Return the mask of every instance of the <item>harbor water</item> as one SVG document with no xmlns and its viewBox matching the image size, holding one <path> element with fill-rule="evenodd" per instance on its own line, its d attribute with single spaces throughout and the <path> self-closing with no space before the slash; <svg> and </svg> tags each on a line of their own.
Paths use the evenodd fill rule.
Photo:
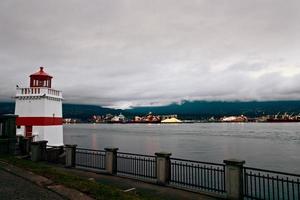
<svg viewBox="0 0 300 200">
<path fill-rule="evenodd" d="M 211 162 L 222 163 L 224 159 L 233 158 L 246 160 L 246 166 L 262 168 L 300 174 L 300 123 L 197 123 L 193 124 L 76 124 L 64 125 L 64 144 L 76 144 L 80 147 L 94 149 L 103 149 L 106 147 L 118 147 L 119 151 L 152 155 L 156 152 L 164 151 L 172 153 L 172 157 Z"/>
</svg>

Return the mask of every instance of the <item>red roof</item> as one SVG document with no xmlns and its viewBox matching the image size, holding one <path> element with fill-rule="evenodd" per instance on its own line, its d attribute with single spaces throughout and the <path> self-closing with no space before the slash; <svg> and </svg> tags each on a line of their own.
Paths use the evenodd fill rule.
<svg viewBox="0 0 300 200">
<path fill-rule="evenodd" d="M 43 66 L 42 68 L 41 66 L 39 71 L 35 73 L 30 75 L 30 77 L 33 76 L 46 76 L 50 78 L 52 78 L 52 76 L 51 76 L 45 72 L 44 73 Z"/>
</svg>

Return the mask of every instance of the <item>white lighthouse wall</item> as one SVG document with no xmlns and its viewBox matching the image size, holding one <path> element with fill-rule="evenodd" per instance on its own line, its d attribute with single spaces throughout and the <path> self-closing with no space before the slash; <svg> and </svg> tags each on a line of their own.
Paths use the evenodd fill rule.
<svg viewBox="0 0 300 200">
<path fill-rule="evenodd" d="M 46 116 L 57 117 L 62 117 L 62 102 L 61 100 L 57 100 L 45 99 L 45 112 Z"/>
<path fill-rule="evenodd" d="M 29 98 L 31 99 L 17 98 L 16 101 L 15 110 L 15 114 L 21 117 L 62 117 L 62 100 L 55 98 L 40 97 L 38 98 Z M 34 137 L 33 141 L 47 140 L 49 145 L 63 145 L 63 125 L 35 126 L 33 125 L 32 134 Z M 25 135 L 25 126 L 21 126 L 17 131 L 17 135 Z"/>
<path fill-rule="evenodd" d="M 18 117 L 62 117 L 62 101 L 60 100 L 56 100 L 44 98 L 32 99 L 18 99 L 17 97 L 16 102 L 15 114 L 20 116 Z"/>
<path fill-rule="evenodd" d="M 33 126 L 33 135 L 37 135 L 34 137 L 34 141 L 46 140 L 49 142 L 46 144 L 55 146 L 62 145 L 63 145 L 63 127 L 62 125 L 58 125 L 56 126 Z"/>
</svg>

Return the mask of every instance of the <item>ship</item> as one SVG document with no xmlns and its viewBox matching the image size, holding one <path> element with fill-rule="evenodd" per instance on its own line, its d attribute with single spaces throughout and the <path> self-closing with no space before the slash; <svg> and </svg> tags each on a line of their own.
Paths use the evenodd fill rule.
<svg viewBox="0 0 300 200">
<path fill-rule="evenodd" d="M 137 116 L 136 115 L 132 121 L 129 122 L 132 123 L 160 123 L 161 121 L 161 117 L 156 115 L 153 115 L 152 112 L 150 112 L 145 116 L 141 116 L 143 117 Z"/>
<path fill-rule="evenodd" d="M 248 120 L 248 118 L 246 116 L 242 115 L 238 116 L 234 116 L 224 117 L 220 119 L 220 122 L 247 122 Z"/>
<path fill-rule="evenodd" d="M 265 120 L 265 122 L 300 122 L 300 114 L 296 115 L 292 114 L 294 113 L 290 114 L 285 113 L 281 115 L 280 114 L 280 113 L 275 114 L 277 115 L 271 116 L 267 116 Z"/>
</svg>

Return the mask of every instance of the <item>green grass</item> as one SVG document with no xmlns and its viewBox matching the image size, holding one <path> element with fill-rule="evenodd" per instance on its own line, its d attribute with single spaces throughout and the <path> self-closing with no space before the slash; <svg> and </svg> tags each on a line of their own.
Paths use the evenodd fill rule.
<svg viewBox="0 0 300 200">
<path fill-rule="evenodd" d="M 78 190 L 90 196 L 100 200 L 104 199 L 119 200 L 132 200 L 145 199 L 136 195 L 124 193 L 119 189 L 115 187 L 102 184 L 87 180 L 75 175 L 66 172 L 57 168 L 48 165 L 44 163 L 36 163 L 28 160 L 20 159 L 10 156 L 6 156 L 0 155 L 0 160 L 3 160 L 15 166 L 25 169 L 34 173 L 48 178 L 58 184 L 64 185 L 64 186 Z"/>
</svg>

